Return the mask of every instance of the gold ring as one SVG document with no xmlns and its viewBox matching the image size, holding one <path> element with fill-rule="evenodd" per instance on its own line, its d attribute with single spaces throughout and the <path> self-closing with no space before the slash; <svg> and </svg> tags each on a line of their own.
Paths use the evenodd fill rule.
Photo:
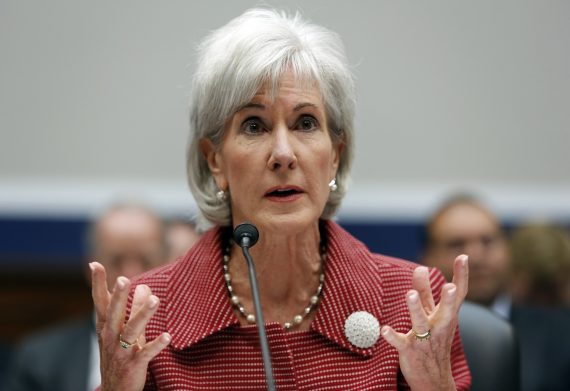
<svg viewBox="0 0 570 391">
<path fill-rule="evenodd" d="M 121 333 L 119 336 L 119 338 L 120 346 L 124 349 L 128 349 L 134 345 L 138 343 L 138 337 L 134 342 L 130 343 L 128 342 L 123 340 L 122 335 Z"/>
<path fill-rule="evenodd" d="M 431 335 L 431 330 L 426 331 L 428 332 L 422 333 L 418 333 L 413 330 L 411 331 L 414 333 L 415 339 L 420 341 L 424 341 L 429 339 Z"/>
</svg>

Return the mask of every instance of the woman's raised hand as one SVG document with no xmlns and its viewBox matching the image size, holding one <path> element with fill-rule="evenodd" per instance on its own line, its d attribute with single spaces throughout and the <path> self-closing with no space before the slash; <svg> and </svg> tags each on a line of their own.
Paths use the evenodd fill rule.
<svg viewBox="0 0 570 391">
<path fill-rule="evenodd" d="M 458 320 L 458 312 L 468 290 L 468 264 L 466 255 L 459 255 L 454 262 L 454 274 L 452 283 L 443 284 L 440 302 L 435 306 L 429 279 L 429 270 L 425 267 L 419 267 L 414 270 L 412 283 L 413 289 L 408 292 L 406 298 L 411 317 L 412 327 L 407 333 L 399 333 L 389 326 L 383 326 L 382 334 L 386 341 L 398 350 L 401 371 L 412 390 L 420 390 L 424 391 L 435 390 L 456 390 L 452 374 L 450 354 Z"/>
<path fill-rule="evenodd" d="M 157 309 L 159 304 L 159 299 L 151 293 L 150 287 L 143 285 L 138 285 L 135 290 L 130 315 L 126 321 L 126 313 L 128 297 L 130 289 L 130 281 L 125 277 L 118 277 L 112 293 L 108 291 L 105 268 L 99 263 L 93 261 L 90 265 L 92 276 L 92 293 L 96 314 L 96 330 L 98 337 L 101 362 L 101 391 L 138 391 L 143 390 L 146 379 L 146 374 L 149 361 L 170 343 L 171 338 L 168 333 L 164 333 L 154 340 L 147 342 L 144 335 L 146 325 Z"/>
</svg>

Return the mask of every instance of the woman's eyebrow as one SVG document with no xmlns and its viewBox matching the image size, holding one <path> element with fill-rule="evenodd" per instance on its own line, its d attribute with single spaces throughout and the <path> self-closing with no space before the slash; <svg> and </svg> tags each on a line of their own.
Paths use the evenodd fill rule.
<svg viewBox="0 0 570 391">
<path fill-rule="evenodd" d="M 316 109 L 320 108 L 317 105 L 309 102 L 303 102 L 305 103 L 300 103 L 295 106 L 293 110 L 294 111 L 298 111 L 304 109 L 302 108 L 311 107 Z"/>
<path fill-rule="evenodd" d="M 258 103 L 254 103 L 250 102 L 240 107 L 236 112 L 242 111 L 242 110 L 250 108 L 255 108 L 263 110 L 265 110 L 266 106 L 262 104 Z"/>
<path fill-rule="evenodd" d="M 242 111 L 242 110 L 250 108 L 254 108 L 263 110 L 267 109 L 265 105 L 260 103 L 254 103 L 250 102 L 240 107 L 236 112 Z M 309 107 L 317 109 L 319 108 L 319 106 L 313 103 L 307 102 L 303 102 L 298 104 L 293 108 L 293 111 L 299 111 L 303 109 L 304 108 Z"/>
</svg>

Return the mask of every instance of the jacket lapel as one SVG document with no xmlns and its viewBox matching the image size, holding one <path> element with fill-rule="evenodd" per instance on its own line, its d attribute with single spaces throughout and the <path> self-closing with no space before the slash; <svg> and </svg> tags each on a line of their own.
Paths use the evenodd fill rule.
<svg viewBox="0 0 570 391">
<path fill-rule="evenodd" d="M 321 303 L 315 319 L 312 325 L 312 329 L 344 348 L 361 355 L 366 356 L 371 355 L 376 345 L 370 348 L 364 349 L 358 348 L 350 343 L 346 337 L 344 330 L 345 321 L 351 314 L 357 311 L 365 311 L 371 314 L 383 325 L 382 305 L 383 301 L 383 291 L 377 264 L 364 244 L 354 238 L 334 222 L 329 221 L 325 225 L 327 236 L 327 255 L 325 263 L 325 281 Z"/>
<path fill-rule="evenodd" d="M 216 332 L 239 323 L 231 307 L 226 291 L 224 280 L 222 265 L 221 236 L 223 232 L 221 228 L 216 228 L 207 232 L 202 240 L 182 259 L 178 262 L 171 275 L 170 287 L 167 298 L 167 328 L 172 337 L 171 346 L 177 349 L 183 349 L 188 347 Z"/>
</svg>

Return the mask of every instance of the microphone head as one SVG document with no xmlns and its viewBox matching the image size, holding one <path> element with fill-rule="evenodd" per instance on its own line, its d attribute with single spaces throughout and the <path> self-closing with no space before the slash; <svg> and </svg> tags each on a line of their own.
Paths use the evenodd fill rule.
<svg viewBox="0 0 570 391">
<path fill-rule="evenodd" d="M 236 227 L 233 233 L 233 238 L 236 243 L 242 247 L 244 246 L 243 239 L 245 238 L 249 238 L 249 242 L 246 246 L 251 247 L 257 243 L 259 237 L 259 233 L 256 227 L 252 224 L 248 222 L 244 222 L 236 226 Z"/>
</svg>

